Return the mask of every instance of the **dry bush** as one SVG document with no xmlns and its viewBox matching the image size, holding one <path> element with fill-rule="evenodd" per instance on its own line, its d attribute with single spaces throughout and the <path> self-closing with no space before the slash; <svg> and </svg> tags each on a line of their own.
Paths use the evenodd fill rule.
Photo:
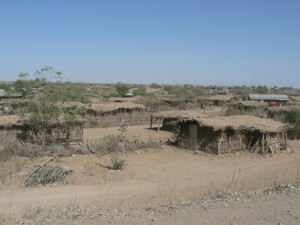
<svg viewBox="0 0 300 225">
<path fill-rule="evenodd" d="M 94 139 L 90 141 L 87 145 L 89 150 L 96 154 L 100 156 L 101 156 L 112 153 L 119 152 L 128 152 L 149 148 L 158 148 L 162 145 L 161 144 L 160 142 L 156 142 L 150 139 L 149 140 L 148 142 L 135 140 L 136 141 L 131 141 L 125 140 L 123 136 L 119 135 L 107 135 L 109 136 L 105 136 L 101 139 Z"/>
<path fill-rule="evenodd" d="M 0 143 L 0 161 L 4 161 L 8 160 L 15 152 L 14 148 L 15 149 L 17 145 L 14 140 L 12 142 L 10 138 L 1 138 Z"/>
<path fill-rule="evenodd" d="M 126 160 L 122 158 L 121 158 L 118 156 L 113 156 L 111 159 L 112 164 L 111 169 L 114 170 L 123 170 L 126 164 L 125 165 L 126 161 Z"/>
</svg>

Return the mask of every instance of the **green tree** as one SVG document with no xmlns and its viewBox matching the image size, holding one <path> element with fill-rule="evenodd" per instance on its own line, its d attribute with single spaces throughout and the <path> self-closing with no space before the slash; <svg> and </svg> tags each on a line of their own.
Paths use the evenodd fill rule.
<svg viewBox="0 0 300 225">
<path fill-rule="evenodd" d="M 123 96 L 129 92 L 129 87 L 125 84 L 118 82 L 116 85 L 116 89 L 117 93 L 121 96 Z"/>
<path fill-rule="evenodd" d="M 68 96 L 65 89 L 53 82 L 54 81 L 62 81 L 62 72 L 57 72 L 51 67 L 45 67 L 36 72 L 37 78 L 34 80 L 28 80 L 32 85 L 30 87 L 34 86 L 39 88 L 41 94 L 36 97 L 32 97 L 28 108 L 28 113 L 29 117 L 26 121 L 29 126 L 37 137 L 36 143 L 41 144 L 45 149 L 46 139 L 46 135 L 51 132 L 54 126 L 59 123 L 63 123 L 69 125 L 73 124 L 78 123 L 78 111 L 75 110 L 65 109 L 57 103 L 63 102 L 68 100 Z"/>
<path fill-rule="evenodd" d="M 133 92 L 134 95 L 139 96 L 137 95 L 142 96 L 146 96 L 147 95 L 147 91 L 145 86 L 141 85 L 137 87 Z"/>
</svg>

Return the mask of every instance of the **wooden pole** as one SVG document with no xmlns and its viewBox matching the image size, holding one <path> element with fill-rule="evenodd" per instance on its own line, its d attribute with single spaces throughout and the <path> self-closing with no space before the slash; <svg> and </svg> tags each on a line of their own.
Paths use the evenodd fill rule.
<svg viewBox="0 0 300 225">
<path fill-rule="evenodd" d="M 287 134 L 285 130 L 284 132 L 284 138 L 285 146 L 287 146 Z"/>
<path fill-rule="evenodd" d="M 153 122 L 153 116 L 151 116 L 150 123 L 150 128 L 152 128 Z"/>
<path fill-rule="evenodd" d="M 265 148 L 264 143 L 265 145 L 265 141 L 264 138 L 265 140 L 265 135 L 263 131 L 262 136 L 262 152 L 264 156 L 265 154 Z"/>
<path fill-rule="evenodd" d="M 218 151 L 218 155 L 220 155 L 220 147 L 221 145 L 220 140 L 217 145 Z"/>
</svg>

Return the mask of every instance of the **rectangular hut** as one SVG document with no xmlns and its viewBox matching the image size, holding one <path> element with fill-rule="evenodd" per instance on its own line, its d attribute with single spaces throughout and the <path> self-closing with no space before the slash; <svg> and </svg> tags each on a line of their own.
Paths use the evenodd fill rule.
<svg viewBox="0 0 300 225">
<path fill-rule="evenodd" d="M 88 109 L 88 114 L 86 117 L 87 121 L 86 126 L 89 127 L 105 127 L 118 126 L 122 124 L 129 125 L 138 125 L 147 124 L 149 120 L 150 114 L 144 105 L 127 102 L 109 102 L 107 103 L 102 103 L 92 104 Z"/>
<path fill-rule="evenodd" d="M 19 116 L 13 115 L 7 116 L 0 116 L 0 142 L 4 144 L 4 141 L 8 140 L 12 142 L 20 140 L 24 142 L 31 142 L 38 143 L 39 141 L 38 133 L 28 124 L 22 120 Z M 51 128 L 46 135 L 46 143 L 61 142 L 71 142 L 82 141 L 83 137 L 83 121 L 79 121 L 75 124 L 70 125 L 67 121 L 63 123 L 61 122 L 53 124 Z"/>
<path fill-rule="evenodd" d="M 152 113 L 150 119 L 150 128 L 154 128 L 155 125 L 157 129 L 158 130 L 162 129 L 163 130 L 174 132 L 177 130 L 178 124 L 177 124 L 180 120 L 192 118 L 209 117 L 207 114 L 202 113 L 203 111 L 202 109 L 196 110 L 182 110 L 164 111 Z"/>
<path fill-rule="evenodd" d="M 219 154 L 233 153 L 239 151 L 246 151 L 264 154 L 268 152 L 274 153 L 283 149 L 287 146 L 287 136 L 286 134 L 287 126 L 279 122 L 269 119 L 265 119 L 247 115 L 243 115 L 241 116 L 213 117 L 209 118 L 197 118 L 183 119 L 178 122 L 179 130 L 176 141 L 180 147 L 187 148 L 185 149 L 199 150 L 206 153 Z"/>
<path fill-rule="evenodd" d="M 22 134 L 24 130 L 24 127 L 21 122 L 20 124 L 20 119 L 18 116 L 14 115 L 2 115 L 4 116 L 0 116 L 0 143 L 5 143 L 6 141 L 13 142 L 17 140 L 17 136 Z"/>
</svg>

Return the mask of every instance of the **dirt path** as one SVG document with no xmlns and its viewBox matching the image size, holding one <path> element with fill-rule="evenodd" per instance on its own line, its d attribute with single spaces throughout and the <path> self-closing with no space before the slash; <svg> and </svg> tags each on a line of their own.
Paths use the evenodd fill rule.
<svg viewBox="0 0 300 225">
<path fill-rule="evenodd" d="M 300 142 L 291 142 L 296 153 L 288 155 L 279 155 L 263 157 L 257 155 L 249 154 L 220 158 L 215 156 L 205 156 L 165 146 L 163 149 L 142 151 L 123 155 L 128 164 L 124 171 L 113 172 L 96 164 L 96 160 L 100 160 L 104 164 L 109 164 L 110 157 L 97 158 L 91 155 L 86 156 L 70 157 L 60 159 L 60 163 L 74 169 L 74 173 L 68 177 L 68 184 L 50 187 L 22 188 L 12 185 L 4 187 L 0 192 L 0 215 L 9 215 L 16 218 L 22 216 L 26 210 L 38 207 L 62 207 L 78 201 L 86 206 L 94 206 L 100 208 L 130 209 L 134 210 L 149 207 L 155 208 L 167 204 L 179 204 L 196 203 L 204 196 L 213 196 L 230 191 L 242 192 L 259 190 L 282 183 L 293 183 L 299 180 L 299 174 L 300 156 L 299 152 Z M 26 168 L 31 168 L 32 164 L 27 164 Z M 21 175 L 20 180 L 25 179 Z"/>
<path fill-rule="evenodd" d="M 247 225 L 268 225 L 272 224 L 277 225 L 296 225 L 300 224 L 300 188 L 285 190 L 277 192 L 271 191 L 266 194 L 265 193 L 261 193 L 250 195 L 238 195 L 233 197 L 227 196 L 221 199 L 216 199 L 209 201 L 202 201 L 201 203 L 192 205 L 173 205 L 157 209 L 151 209 L 129 212 L 119 212 L 107 213 L 97 218 L 83 221 L 85 225 L 110 224 L 150 225 L 154 224 L 159 225 L 180 225 L 184 224 L 191 225 L 201 224 L 206 225 L 236 225 L 240 224 Z"/>
<path fill-rule="evenodd" d="M 140 141 L 149 141 L 149 139 L 157 141 L 161 141 L 164 142 L 173 135 L 172 134 L 172 133 L 166 131 L 160 130 L 158 133 L 157 130 L 149 129 L 149 125 L 139 125 L 137 126 L 131 126 L 127 127 L 126 138 L 133 141 L 137 139 Z M 93 139 L 98 139 L 108 135 L 115 135 L 120 134 L 120 130 L 118 129 L 121 127 L 109 127 L 105 128 L 85 128 L 84 131 L 84 140 Z"/>
</svg>

